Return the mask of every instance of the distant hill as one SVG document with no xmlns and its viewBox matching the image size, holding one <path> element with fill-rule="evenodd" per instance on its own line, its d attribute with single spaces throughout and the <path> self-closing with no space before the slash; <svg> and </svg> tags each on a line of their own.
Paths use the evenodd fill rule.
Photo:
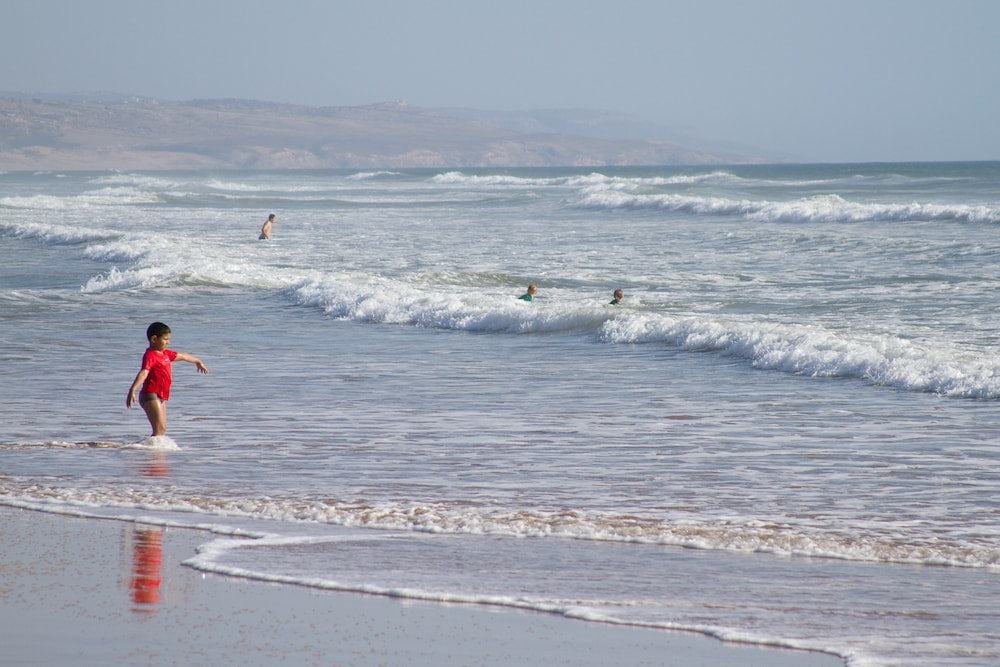
<svg viewBox="0 0 1000 667">
<path fill-rule="evenodd" d="M 649 129 L 619 113 L 579 110 L 524 112 L 494 112 L 418 108 L 399 102 L 352 107 L 313 107 L 235 99 L 176 102 L 103 94 L 28 98 L 9 93 L 0 98 L 0 170 L 62 169 L 66 170 L 235 168 L 242 169 L 574 166 L 606 166 L 743 163 L 761 161 L 742 155 L 689 148 L 649 134 Z"/>
</svg>

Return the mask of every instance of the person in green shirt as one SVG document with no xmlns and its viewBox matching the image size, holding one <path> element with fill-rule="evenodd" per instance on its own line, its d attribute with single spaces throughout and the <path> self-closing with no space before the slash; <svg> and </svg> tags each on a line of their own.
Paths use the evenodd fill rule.
<svg viewBox="0 0 1000 667">
<path fill-rule="evenodd" d="M 623 290 L 619 288 L 613 292 L 613 299 L 610 303 L 610 305 L 619 305 L 624 298 L 624 294 Z"/>
<path fill-rule="evenodd" d="M 532 284 L 527 287 L 527 292 L 518 299 L 530 302 L 533 301 L 534 296 L 537 294 L 537 289 L 536 285 Z"/>
</svg>

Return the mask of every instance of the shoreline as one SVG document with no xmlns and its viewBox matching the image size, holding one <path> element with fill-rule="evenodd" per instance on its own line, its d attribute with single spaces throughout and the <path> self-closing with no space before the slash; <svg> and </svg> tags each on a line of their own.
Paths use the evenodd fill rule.
<svg viewBox="0 0 1000 667">
<path fill-rule="evenodd" d="M 831 667 L 844 664 L 840 657 L 814 652 L 728 643 L 695 633 L 597 623 L 523 610 L 419 601 L 261 582 L 201 572 L 180 564 L 213 537 L 201 529 L 156 526 L 126 521 L 82 518 L 0 505 L 0 638 L 6 664 L 271 664 L 282 662 L 323 665 L 446 665 L 457 664 L 580 665 L 626 664 L 723 666 L 732 665 Z"/>
</svg>

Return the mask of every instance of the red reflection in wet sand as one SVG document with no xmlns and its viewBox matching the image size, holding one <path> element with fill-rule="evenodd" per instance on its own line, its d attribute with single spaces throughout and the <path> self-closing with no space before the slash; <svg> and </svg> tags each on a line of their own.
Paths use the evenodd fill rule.
<svg viewBox="0 0 1000 667">
<path fill-rule="evenodd" d="M 162 530 L 145 527 L 137 527 L 133 534 L 133 559 L 132 576 L 130 582 L 130 588 L 135 611 L 144 612 L 156 612 L 155 606 L 159 601 L 159 590 L 161 582 L 162 548 Z"/>
</svg>

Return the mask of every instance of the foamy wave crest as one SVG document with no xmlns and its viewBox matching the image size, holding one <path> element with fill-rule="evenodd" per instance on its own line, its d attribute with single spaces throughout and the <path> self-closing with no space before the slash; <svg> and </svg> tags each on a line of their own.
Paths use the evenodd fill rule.
<svg viewBox="0 0 1000 667">
<path fill-rule="evenodd" d="M 33 484 L 19 486 L 16 479 L 7 479 L 0 500 L 8 504 L 22 502 L 62 503 L 66 505 L 197 513 L 205 516 L 332 524 L 348 527 L 445 534 L 494 535 L 544 538 L 549 537 L 673 546 L 695 549 L 827 558 L 866 562 L 882 562 L 991 569 L 1000 569 L 1000 547 L 987 537 L 950 537 L 946 539 L 907 531 L 905 526 L 870 524 L 861 528 L 831 530 L 819 525 L 801 525 L 779 521 L 718 519 L 697 521 L 595 512 L 526 510 L 430 504 L 340 502 L 336 500 L 284 499 L 264 496 L 229 498 L 196 494 L 186 495 L 142 488 L 112 489 L 79 489 Z"/>
<path fill-rule="evenodd" d="M 74 198 L 74 205 L 94 206 L 161 203 L 162 199 L 158 193 L 131 187 L 109 187 L 83 193 Z"/>
<path fill-rule="evenodd" d="M 379 171 L 365 172 L 361 172 L 347 176 L 347 180 L 367 180 L 376 179 L 382 177 L 391 177 L 400 175 L 400 172 L 381 170 Z"/>
<path fill-rule="evenodd" d="M 155 190 L 162 190 L 171 188 L 178 185 L 178 181 L 164 177 L 147 174 L 127 173 L 118 172 L 99 176 L 87 181 L 93 185 L 137 187 Z"/>
<path fill-rule="evenodd" d="M 141 441 L 134 443 L 129 443 L 122 446 L 131 449 L 141 449 L 161 451 L 176 451 L 180 449 L 177 443 L 171 437 L 164 435 L 159 436 L 150 436 Z"/>
<path fill-rule="evenodd" d="M 43 209 L 54 210 L 67 208 L 70 204 L 63 198 L 52 195 L 34 195 L 28 196 L 0 197 L 0 207 L 6 208 L 29 209 Z"/>
<path fill-rule="evenodd" d="M 78 449 L 101 448 L 122 448 L 126 446 L 124 444 L 108 441 L 89 441 L 79 442 L 57 441 L 49 441 L 45 442 L 22 442 L 0 443 L 0 449 L 7 450 L 27 450 L 50 449 Z"/>
<path fill-rule="evenodd" d="M 760 220 L 795 221 L 803 220 L 810 221 L 851 222 L 882 221 L 945 221 L 952 220 L 964 222 L 987 223 L 1000 222 L 1000 208 L 987 206 L 928 204 L 913 203 L 909 204 L 864 204 L 847 201 L 836 195 L 826 195 L 784 203 L 769 202 L 761 206 L 759 210 L 751 212 L 749 217 Z"/>
<path fill-rule="evenodd" d="M 110 187 L 70 196 L 38 195 L 0 198 L 0 207 L 23 209 L 58 210 L 94 207 L 110 205 L 156 203 L 161 201 L 157 194 L 130 187 Z"/>
<path fill-rule="evenodd" d="M 565 186 L 578 188 L 591 187 L 611 187 L 632 188 L 637 187 L 643 179 L 612 177 L 595 172 L 587 175 L 565 176 L 548 178 L 542 177 L 528 177 L 499 174 L 493 175 L 468 175 L 461 172 L 454 171 L 438 175 L 431 179 L 434 183 L 453 185 L 533 187 Z"/>
<path fill-rule="evenodd" d="M 743 180 L 726 171 L 719 171 L 702 174 L 681 174 L 674 176 L 652 177 L 630 176 L 611 176 L 595 172 L 584 175 L 562 176 L 549 178 L 502 175 L 468 175 L 462 172 L 452 171 L 434 176 L 431 181 L 440 184 L 532 187 L 537 186 L 564 186 L 568 187 L 622 190 L 632 191 L 651 186 L 686 185 L 705 183 L 722 183 Z"/>
<path fill-rule="evenodd" d="M 108 291 L 118 291 L 144 287 L 152 287 L 163 283 L 169 280 L 171 274 L 160 268 L 147 268 L 122 271 L 113 266 L 107 273 L 90 278 L 80 291 L 84 293 L 94 293 Z"/>
<path fill-rule="evenodd" d="M 231 287 L 236 286 L 281 289 L 294 282 L 294 278 L 282 275 L 282 270 L 259 270 L 249 263 L 238 264 L 209 258 L 203 259 L 187 257 L 161 259 L 157 262 L 134 266 L 123 270 L 113 266 L 107 272 L 90 278 L 81 288 L 82 293 L 91 293 L 167 286 Z"/>
<path fill-rule="evenodd" d="M 613 188 L 585 188 L 576 204 L 582 208 L 601 210 L 659 210 L 692 214 L 725 216 L 738 215 L 748 219 L 769 222 L 864 222 L 887 221 L 954 221 L 980 223 L 1000 223 L 1000 208 L 986 205 L 904 204 L 868 204 L 848 201 L 837 195 L 822 195 L 785 202 L 742 200 L 674 194 L 636 194 Z"/>
<path fill-rule="evenodd" d="M 122 290 L 159 285 L 172 280 L 185 269 L 177 266 L 178 260 L 171 262 L 166 254 L 159 262 L 147 261 L 156 247 L 156 243 L 147 239 L 124 237 L 106 243 L 89 246 L 85 251 L 85 255 L 96 261 L 133 263 L 133 267 L 123 270 L 113 265 L 107 273 L 92 277 L 80 290 L 85 293 Z M 135 264 L 145 259 L 144 264 Z"/>
<path fill-rule="evenodd" d="M 250 182 L 217 178 L 201 179 L 178 179 L 146 174 L 120 173 L 98 177 L 88 182 L 93 185 L 103 185 L 109 190 L 116 188 L 124 192 L 130 189 L 148 200 L 165 202 L 236 201 L 245 200 L 251 202 L 264 200 L 285 201 L 296 201 L 294 195 L 301 193 L 323 193 L 329 191 L 329 186 L 324 184 L 295 184 L 283 183 L 279 185 L 274 182 Z"/>
<path fill-rule="evenodd" d="M 117 238 L 120 234 L 92 228 L 75 227 L 66 225 L 27 223 L 6 223 L 0 222 L 0 232 L 6 235 L 21 238 L 35 239 L 54 244 L 79 244 L 97 241 L 102 241 Z"/>
<path fill-rule="evenodd" d="M 9 450 L 58 449 L 138 449 L 164 451 L 173 451 L 181 449 L 174 440 L 165 436 L 151 436 L 141 441 L 123 443 L 111 441 L 83 441 L 79 442 L 63 441 L 0 443 L 0 449 Z"/>
<path fill-rule="evenodd" d="M 617 541 L 680 546 L 699 549 L 798 555 L 876 562 L 889 562 L 993 568 L 1000 568 L 1000 549 L 988 542 L 951 544 L 897 533 L 882 536 L 868 532 L 850 534 L 762 521 L 738 522 L 727 521 L 705 522 L 679 521 L 595 513 L 523 511 L 461 511 L 442 506 L 403 507 L 393 505 L 377 507 L 331 507 L 320 511 L 317 518 L 326 523 L 445 533 L 498 534 L 526 537 L 565 537 L 603 541 Z"/>
<path fill-rule="evenodd" d="M 227 287 L 236 286 L 281 289 L 301 279 L 301 273 L 285 268 L 272 267 L 259 263 L 252 254 L 235 254 L 225 247 L 202 243 L 198 238 L 183 238 L 164 240 L 163 236 L 147 235 L 127 235 L 108 242 L 88 246 L 83 253 L 88 257 L 99 262 L 127 265 L 127 269 L 113 266 L 105 273 L 92 277 L 80 290 L 85 293 L 174 285 Z"/>
<path fill-rule="evenodd" d="M 658 177 L 641 179 L 642 183 L 650 185 L 678 185 L 712 183 L 727 183 L 742 182 L 747 180 L 725 171 L 715 171 L 710 173 L 700 174 L 691 174 L 679 175 L 668 177 Z"/>
<path fill-rule="evenodd" d="M 198 196 L 196 192 L 203 192 L 206 188 L 211 191 L 219 190 L 240 192 L 247 191 L 254 192 L 262 188 L 241 182 L 224 182 L 214 178 L 203 183 L 196 180 L 180 180 L 163 176 L 129 173 L 114 173 L 116 174 L 103 175 L 90 180 L 89 184 L 103 186 L 109 190 L 117 188 L 123 191 L 131 190 L 152 201 L 175 201 Z"/>
<path fill-rule="evenodd" d="M 355 321 L 414 325 L 431 328 L 489 332 L 526 332 L 563 331 L 598 325 L 603 320 L 599 314 L 570 307 L 537 308 L 508 295 L 487 297 L 470 293 L 464 296 L 447 293 L 430 292 L 389 279 L 378 277 L 361 278 L 324 276 L 305 280 L 288 290 L 292 299 L 302 305 L 322 308 L 327 315 Z"/>
<path fill-rule="evenodd" d="M 748 359 L 754 367 L 819 377 L 853 377 L 879 385 L 957 397 L 1000 399 L 1000 368 L 995 361 L 968 357 L 943 345 L 931 349 L 896 337 L 878 336 L 852 340 L 823 328 L 754 322 L 744 322 L 641 314 L 611 319 L 602 325 L 600 335 L 604 341 L 616 343 L 663 342 L 689 350 L 713 351 Z"/>
<path fill-rule="evenodd" d="M 528 186 L 550 185 L 565 181 L 565 179 L 553 179 L 522 177 L 506 175 L 468 175 L 461 172 L 454 171 L 434 176 L 431 181 L 438 184 L 461 185 L 487 185 Z"/>
<path fill-rule="evenodd" d="M 610 176 L 595 172 L 584 176 L 567 177 L 556 180 L 556 184 L 579 188 L 586 191 L 600 191 L 605 188 L 614 191 L 637 192 L 650 188 L 665 186 L 692 185 L 711 183 L 729 183 L 744 180 L 727 172 L 720 171 L 701 174 L 680 174 L 672 176 L 647 177 L 639 176 Z"/>
</svg>

